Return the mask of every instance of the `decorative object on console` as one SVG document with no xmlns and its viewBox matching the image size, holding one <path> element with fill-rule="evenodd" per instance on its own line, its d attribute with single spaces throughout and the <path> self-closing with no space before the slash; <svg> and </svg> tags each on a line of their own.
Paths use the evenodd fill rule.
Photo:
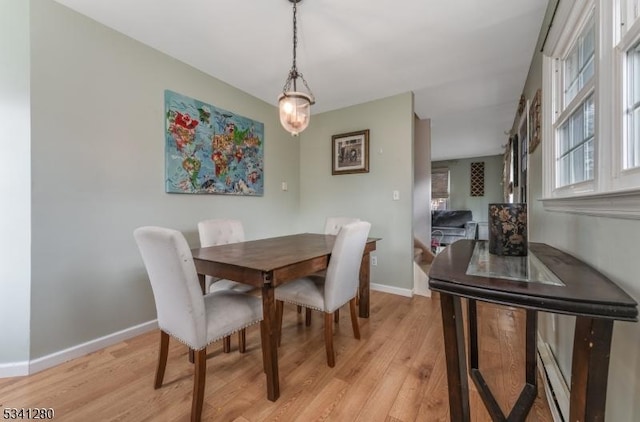
<svg viewBox="0 0 640 422">
<path fill-rule="evenodd" d="M 297 37 L 297 4 L 303 0 L 289 0 L 293 5 L 293 62 L 286 81 L 283 87 L 283 93 L 278 97 L 279 105 L 279 111 L 280 121 L 285 130 L 296 136 L 308 127 L 311 112 L 310 107 L 315 103 L 315 99 L 307 83 L 302 74 L 298 71 L 296 63 Z M 298 91 L 297 79 L 300 78 L 307 92 L 302 91 Z"/>
<path fill-rule="evenodd" d="M 353 173 L 369 173 L 369 129 L 365 130 L 332 136 L 332 175 L 348 174 Z"/>
<path fill-rule="evenodd" d="M 262 196 L 264 187 L 263 181 L 264 173 L 264 124 L 171 91 L 165 89 L 165 190 L 169 193 L 193 193 L 226 194 L 249 196 Z"/>
<path fill-rule="evenodd" d="M 485 169 L 484 162 L 472 162 L 470 165 L 470 196 L 477 197 L 484 196 L 484 183 Z"/>
<path fill-rule="evenodd" d="M 493 203 L 489 205 L 489 252 L 496 255 L 515 256 L 524 256 L 528 253 L 527 230 L 527 203 Z"/>
</svg>

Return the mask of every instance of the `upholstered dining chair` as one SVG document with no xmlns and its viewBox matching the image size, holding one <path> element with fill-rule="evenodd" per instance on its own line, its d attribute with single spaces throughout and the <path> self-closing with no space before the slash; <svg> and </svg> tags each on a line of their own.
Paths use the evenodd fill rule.
<svg viewBox="0 0 640 422">
<path fill-rule="evenodd" d="M 277 338 L 281 339 L 281 332 L 283 308 L 283 302 L 289 303 L 324 312 L 324 333 L 328 367 L 335 367 L 335 355 L 333 347 L 333 314 L 342 306 L 349 302 L 353 332 L 355 338 L 360 339 L 358 318 L 356 312 L 356 298 L 359 282 L 359 271 L 364 250 L 371 225 L 370 223 L 361 221 L 342 226 L 335 241 L 325 277 L 316 274 L 278 286 L 275 290 L 276 307 L 280 334 Z"/>
<path fill-rule="evenodd" d="M 157 390 L 162 386 L 168 354 L 169 337 L 172 337 L 188 346 L 195 353 L 194 385 L 191 412 L 191 421 L 200 421 L 203 405 L 206 370 L 206 347 L 211 343 L 262 320 L 262 299 L 244 293 L 228 289 L 213 292 L 203 295 L 190 249 L 183 235 L 178 231 L 166 228 L 145 226 L 138 228 L 133 232 L 150 280 L 156 305 L 158 323 L 160 330 L 160 350 L 154 386 Z"/>
<path fill-rule="evenodd" d="M 360 218 L 344 217 L 327 217 L 325 223 L 324 234 L 337 235 L 340 230 L 340 228 L 344 225 L 360 221 Z"/>
<path fill-rule="evenodd" d="M 349 224 L 351 223 L 360 221 L 360 218 L 346 217 L 327 217 L 325 223 L 324 234 L 333 235 L 337 235 L 343 225 Z M 310 327 L 312 316 L 311 309 L 307 308 L 305 310 L 305 325 Z M 334 316 L 336 324 L 339 320 L 339 312 L 336 312 Z M 323 270 L 316 275 L 324 276 L 326 272 Z M 298 313 L 300 313 L 303 307 L 299 306 L 297 308 Z"/>
<path fill-rule="evenodd" d="M 209 219 L 198 222 L 198 229 L 201 247 L 217 246 L 218 245 L 242 242 L 245 240 L 244 229 L 241 220 L 231 219 Z M 242 292 L 252 291 L 253 287 L 242 283 L 210 276 L 205 276 L 205 292 L 211 292 L 225 290 L 232 290 Z M 246 333 L 244 329 L 238 332 L 239 352 L 244 353 L 246 349 Z M 223 345 L 223 349 L 225 353 L 230 352 L 230 337 L 225 337 Z"/>
</svg>

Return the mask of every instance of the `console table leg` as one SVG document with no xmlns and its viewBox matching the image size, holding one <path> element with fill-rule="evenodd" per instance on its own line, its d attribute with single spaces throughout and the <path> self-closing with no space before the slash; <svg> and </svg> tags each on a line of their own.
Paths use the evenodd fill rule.
<svg viewBox="0 0 640 422">
<path fill-rule="evenodd" d="M 460 297 L 440 292 L 440 297 L 446 359 L 450 414 L 450 420 L 457 422 L 469 422 L 470 418 L 469 395 L 465 354 L 464 327 Z"/>
<path fill-rule="evenodd" d="M 469 370 L 475 369 L 479 369 L 478 343 L 477 328 L 477 307 L 476 300 L 472 299 L 467 299 L 468 310 L 467 315 L 468 322 L 469 352 Z"/>
<path fill-rule="evenodd" d="M 604 421 L 610 352 L 613 324 L 613 320 L 594 318 L 582 316 L 576 316 L 572 364 L 570 399 L 570 420 L 583 422 Z"/>
<path fill-rule="evenodd" d="M 526 310 L 526 338 L 525 353 L 526 357 L 525 361 L 526 367 L 525 373 L 526 383 L 536 387 L 536 395 L 537 393 L 537 346 L 537 319 L 538 313 L 534 310 Z"/>
</svg>

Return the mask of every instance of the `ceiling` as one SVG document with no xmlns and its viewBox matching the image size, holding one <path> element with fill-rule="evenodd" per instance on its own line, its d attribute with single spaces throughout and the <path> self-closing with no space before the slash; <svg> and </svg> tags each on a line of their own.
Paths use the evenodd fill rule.
<svg viewBox="0 0 640 422">
<path fill-rule="evenodd" d="M 317 100 L 311 111 L 315 114 L 410 91 L 414 92 L 415 111 L 419 118 L 430 118 L 432 129 L 432 159 L 437 160 L 500 154 L 507 138 L 504 132 L 511 128 L 546 9 L 547 0 L 305 0 L 298 4 L 298 69 L 304 75 Z M 282 0 L 55 0 L 62 4 L 271 104 L 275 104 L 292 64 L 292 2 Z"/>
</svg>

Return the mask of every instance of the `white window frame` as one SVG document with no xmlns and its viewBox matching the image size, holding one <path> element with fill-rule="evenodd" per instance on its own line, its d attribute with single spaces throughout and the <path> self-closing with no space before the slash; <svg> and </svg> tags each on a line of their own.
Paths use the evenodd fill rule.
<svg viewBox="0 0 640 422">
<path fill-rule="evenodd" d="M 615 48 L 613 53 L 616 89 L 613 103 L 617 105 L 614 133 L 615 138 L 621 141 L 614 144 L 613 155 L 613 189 L 632 189 L 640 186 L 640 167 L 624 169 L 624 150 L 628 134 L 626 114 L 626 97 L 628 92 L 627 79 L 627 52 L 640 42 L 640 16 L 633 17 L 639 13 L 633 9 L 634 0 L 617 0 L 614 23 L 616 31 L 614 35 Z"/>
<path fill-rule="evenodd" d="M 622 151 L 625 133 L 624 116 L 626 49 L 631 48 L 640 37 L 640 26 L 634 26 L 627 30 L 620 30 L 623 11 L 629 0 L 587 0 L 578 2 L 560 2 L 543 54 L 542 141 L 543 204 L 546 210 L 600 216 L 640 219 L 640 171 L 636 169 L 623 170 Z M 560 124 L 581 102 L 576 96 L 564 111 L 560 108 L 562 99 L 559 91 L 561 72 L 556 72 L 560 62 L 566 55 L 581 32 L 591 13 L 594 14 L 596 32 L 595 37 L 594 77 L 589 88 L 582 91 L 583 98 L 593 92 L 595 104 L 594 180 L 556 188 L 556 163 L 555 159 L 556 131 Z"/>
</svg>

